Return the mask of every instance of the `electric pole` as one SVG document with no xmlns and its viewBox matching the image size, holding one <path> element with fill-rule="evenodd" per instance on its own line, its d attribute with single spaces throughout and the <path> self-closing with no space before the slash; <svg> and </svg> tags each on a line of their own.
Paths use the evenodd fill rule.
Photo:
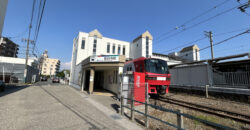
<svg viewBox="0 0 250 130">
<path fill-rule="evenodd" d="M 33 0 L 33 3 L 31 15 L 31 20 L 29 26 L 29 30 L 28 39 L 24 39 L 24 41 L 27 41 L 26 56 L 25 64 L 24 77 L 24 82 L 27 83 L 27 74 L 28 64 L 29 50 L 29 44 L 31 40 L 30 41 L 30 37 L 32 26 L 33 17 L 35 4 L 36 0 Z"/>
<path fill-rule="evenodd" d="M 212 32 L 211 31 L 207 32 L 205 30 L 205 36 L 209 37 L 210 41 L 211 54 L 211 58 L 213 61 L 214 57 L 213 44 L 213 39 Z"/>
<path fill-rule="evenodd" d="M 32 26 L 30 24 L 29 30 L 30 28 L 29 32 L 28 39 L 21 39 L 23 40 L 21 41 L 27 42 L 26 55 L 25 64 L 24 77 L 24 81 L 26 84 L 27 80 L 27 77 L 26 79 L 27 75 L 28 64 L 29 52 L 29 43 L 33 43 L 34 41 L 29 39 L 30 37 L 30 34 Z"/>
</svg>

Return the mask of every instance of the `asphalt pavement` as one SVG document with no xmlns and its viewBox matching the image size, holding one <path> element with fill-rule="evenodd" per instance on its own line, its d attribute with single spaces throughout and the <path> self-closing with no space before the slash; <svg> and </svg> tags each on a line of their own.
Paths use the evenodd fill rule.
<svg viewBox="0 0 250 130">
<path fill-rule="evenodd" d="M 0 130 L 27 130 L 31 129 L 33 130 L 68 129 L 72 130 L 79 129 L 112 129 L 116 130 L 129 129 L 140 129 L 142 128 L 115 113 L 108 110 L 101 105 L 91 100 L 88 95 L 85 95 L 68 86 L 60 84 L 53 84 L 49 82 L 39 82 L 34 85 L 28 86 L 22 86 L 12 87 L 6 88 L 6 92 L 0 93 Z"/>
</svg>

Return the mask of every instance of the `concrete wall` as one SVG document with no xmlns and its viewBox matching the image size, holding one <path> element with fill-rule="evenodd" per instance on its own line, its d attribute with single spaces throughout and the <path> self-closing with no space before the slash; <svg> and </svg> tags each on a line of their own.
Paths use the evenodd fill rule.
<svg viewBox="0 0 250 130">
<path fill-rule="evenodd" d="M 0 37 L 2 37 L 2 32 L 4 24 L 5 17 L 7 8 L 8 0 L 0 0 Z"/>
<path fill-rule="evenodd" d="M 178 67 L 171 69 L 170 68 L 171 78 L 171 85 L 191 86 L 204 86 L 209 84 L 208 78 L 208 74 L 207 65 L 194 65 L 192 66 Z"/>
</svg>

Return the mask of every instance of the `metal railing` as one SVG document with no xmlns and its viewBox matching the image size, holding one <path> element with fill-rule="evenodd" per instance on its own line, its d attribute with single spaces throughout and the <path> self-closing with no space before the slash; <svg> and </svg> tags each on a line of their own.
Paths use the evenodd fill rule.
<svg viewBox="0 0 250 130">
<path fill-rule="evenodd" d="M 198 118 L 188 114 L 183 113 L 181 110 L 174 110 L 165 108 L 160 106 L 154 105 L 149 103 L 148 89 L 148 85 L 146 82 L 145 91 L 145 102 L 141 102 L 136 100 L 134 100 L 134 97 L 130 98 L 125 98 L 122 94 L 120 101 L 121 110 L 120 113 L 123 117 L 124 113 L 124 108 L 126 108 L 130 110 L 130 118 L 133 122 L 134 120 L 134 113 L 136 112 L 140 114 L 144 115 L 145 119 L 145 127 L 149 128 L 149 124 L 148 120 L 149 118 L 153 119 L 175 128 L 179 130 L 184 130 L 184 126 L 183 117 L 198 121 L 208 125 L 216 128 L 229 130 L 233 130 L 234 129 L 220 124 Z M 177 115 L 177 125 L 168 122 L 153 116 L 148 113 L 148 109 L 149 107 L 165 112 L 169 112 Z M 145 105 L 145 112 L 143 112 L 139 111 L 134 108 L 134 103 L 136 102 Z M 124 105 L 124 99 L 132 101 L 130 103 L 130 108 L 128 105 Z"/>
<path fill-rule="evenodd" d="M 221 85 L 238 86 L 250 86 L 250 72 L 214 72 L 213 74 L 214 84 L 217 85 Z"/>
</svg>

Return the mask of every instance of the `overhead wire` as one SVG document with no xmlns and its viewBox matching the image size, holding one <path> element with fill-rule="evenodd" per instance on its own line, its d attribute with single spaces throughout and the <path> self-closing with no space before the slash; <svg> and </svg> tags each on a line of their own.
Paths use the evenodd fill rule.
<svg viewBox="0 0 250 130">
<path fill-rule="evenodd" d="M 34 37 L 34 43 L 32 51 L 33 51 L 33 55 L 37 57 L 37 53 L 36 55 L 34 51 L 35 50 L 37 41 L 39 35 L 40 27 L 43 16 L 46 3 L 46 0 L 43 0 L 43 6 L 42 4 L 42 0 L 40 0 L 39 9 L 38 13 L 37 24 Z M 39 53 L 38 55 L 40 55 Z"/>
<path fill-rule="evenodd" d="M 186 28 L 180 31 L 170 35 L 164 38 L 158 40 L 160 41 L 158 41 L 156 40 L 157 43 L 155 44 L 158 44 L 163 41 L 169 38 L 177 35 L 181 33 L 197 26 L 201 24 L 209 21 L 221 15 L 229 12 L 239 7 L 240 6 L 234 6 L 234 7 L 223 11 L 213 16 L 201 21 Z"/>
<path fill-rule="evenodd" d="M 230 40 L 244 34 L 249 33 L 250 33 L 250 29 L 247 30 L 236 35 L 230 37 L 221 41 L 214 44 L 212 45 L 215 46 L 216 46 Z M 203 51 L 211 47 L 212 46 L 207 46 L 199 50 L 199 52 Z M 187 53 L 187 54 L 191 54 L 195 52 L 189 52 L 191 53 Z M 181 57 L 185 57 L 183 56 L 178 56 Z"/>
<path fill-rule="evenodd" d="M 190 44 L 196 43 L 203 40 L 207 38 L 206 36 L 203 37 L 196 40 L 194 40 L 190 42 L 188 42 L 179 46 L 173 48 L 165 51 L 159 51 L 159 53 L 164 53 L 173 51 L 177 49 L 186 47 L 188 45 L 192 45 Z M 221 33 L 215 34 L 212 36 L 215 37 L 222 36 L 223 35 L 232 33 L 237 32 L 244 30 L 246 30 L 250 29 L 250 27 L 246 27 L 248 28 L 243 28 L 230 31 Z"/>
<path fill-rule="evenodd" d="M 161 39 L 159 38 L 174 31 L 179 29 L 181 26 L 182 28 L 186 26 L 186 24 L 187 24 L 199 18 L 200 17 L 201 17 L 206 14 L 210 12 L 224 4 L 228 2 L 230 0 L 227 0 L 223 1 L 224 2 L 218 4 L 202 13 L 192 18 L 181 24 L 181 25 L 174 28 L 164 33 L 157 37 L 155 38 L 157 39 Z"/>
</svg>

